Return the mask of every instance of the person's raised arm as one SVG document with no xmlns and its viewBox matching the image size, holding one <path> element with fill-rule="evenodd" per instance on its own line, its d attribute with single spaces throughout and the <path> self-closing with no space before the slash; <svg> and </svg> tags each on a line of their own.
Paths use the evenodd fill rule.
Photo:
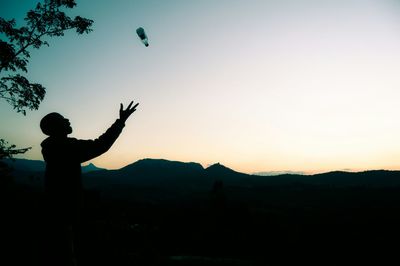
<svg viewBox="0 0 400 266">
<path fill-rule="evenodd" d="M 128 118 L 135 112 L 137 107 L 140 103 L 136 103 L 132 108 L 133 102 L 132 100 L 131 102 L 125 110 L 123 108 L 123 103 L 120 104 L 119 117 L 107 131 L 98 138 L 94 140 L 78 140 L 78 146 L 80 161 L 84 162 L 94 158 L 108 151 L 120 134 Z"/>
</svg>

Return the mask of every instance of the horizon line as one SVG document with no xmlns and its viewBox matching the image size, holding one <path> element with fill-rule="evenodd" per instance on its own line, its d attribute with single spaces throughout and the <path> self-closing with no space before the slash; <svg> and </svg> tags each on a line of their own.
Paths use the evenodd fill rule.
<svg viewBox="0 0 400 266">
<path fill-rule="evenodd" d="M 333 170 L 319 171 L 306 171 L 284 170 L 258 171 L 249 173 L 237 171 L 232 168 L 218 162 L 212 164 L 208 164 L 206 168 L 200 163 L 192 161 L 180 161 L 161 158 L 150 158 L 145 158 L 139 159 L 133 162 L 119 168 L 113 168 L 115 169 L 110 168 L 100 167 L 92 162 L 86 162 L 81 164 L 81 168 L 87 166 L 91 164 L 98 168 L 110 171 L 114 170 L 118 170 L 142 160 L 162 160 L 172 162 L 191 163 L 195 163 L 201 165 L 204 170 L 214 165 L 219 164 L 232 170 L 239 173 L 244 173 L 249 175 L 266 176 L 275 176 L 288 174 L 295 175 L 314 175 L 335 172 L 341 172 L 356 173 L 372 171 L 400 171 L 399 169 L 387 169 L 383 168 L 377 169 L 357 169 L 345 168 Z M 45 163 L 44 159 L 38 159 L 18 158 L 7 158 L 10 160 L 16 160 L 20 159 L 32 161 L 40 161 Z"/>
</svg>

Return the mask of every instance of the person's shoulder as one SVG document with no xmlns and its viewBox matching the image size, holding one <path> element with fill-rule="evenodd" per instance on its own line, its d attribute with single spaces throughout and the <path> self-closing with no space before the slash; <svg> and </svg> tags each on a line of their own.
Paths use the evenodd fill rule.
<svg viewBox="0 0 400 266">
<path fill-rule="evenodd" d="M 51 136 L 50 136 L 43 140 L 41 144 L 42 148 L 49 148 L 55 146 L 57 146 L 63 143 L 68 139 L 66 138 L 62 138 Z"/>
<path fill-rule="evenodd" d="M 68 137 L 67 139 L 66 137 L 66 142 L 71 143 L 72 144 L 77 143 L 80 141 L 76 138 L 74 138 Z"/>
<path fill-rule="evenodd" d="M 67 143 L 73 147 L 81 147 L 83 145 L 87 145 L 87 144 L 92 142 L 94 141 L 89 139 L 89 140 L 73 138 L 68 138 L 68 142 Z"/>
<path fill-rule="evenodd" d="M 46 139 L 42 141 L 41 146 L 44 147 L 50 145 L 50 146 L 65 143 L 74 143 L 78 141 L 76 138 L 69 138 L 51 137 L 47 137 Z"/>
</svg>

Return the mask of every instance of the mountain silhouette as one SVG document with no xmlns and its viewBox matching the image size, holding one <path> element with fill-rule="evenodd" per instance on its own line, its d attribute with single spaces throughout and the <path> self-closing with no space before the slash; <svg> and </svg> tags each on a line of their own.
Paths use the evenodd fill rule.
<svg viewBox="0 0 400 266">
<path fill-rule="evenodd" d="M 228 175 L 242 174 L 240 173 L 235 171 L 219 163 L 215 163 L 217 164 L 214 164 L 205 169 L 208 174 L 213 175 L 221 175 L 219 174 Z"/>
<path fill-rule="evenodd" d="M 104 168 L 100 168 L 96 166 L 92 163 L 90 163 L 87 165 L 82 167 L 82 173 L 87 173 L 93 171 L 105 170 Z"/>
<path fill-rule="evenodd" d="M 140 187 L 181 188 L 196 187 L 200 188 L 209 187 L 216 181 L 222 181 L 225 186 L 239 186 L 246 187 L 269 186 L 299 186 L 303 185 L 341 187 L 387 187 L 400 186 L 400 171 L 376 170 L 357 172 L 352 172 L 336 171 L 325 173 L 311 175 L 289 174 L 285 174 L 273 176 L 267 176 L 251 175 L 235 171 L 219 163 L 214 164 L 204 169 L 199 163 L 173 161 L 162 159 L 151 159 L 147 158 L 135 162 L 117 170 L 107 170 L 99 168 L 92 164 L 82 167 L 83 176 L 83 180 L 86 185 L 93 188 L 100 188 L 109 185 L 132 185 Z M 45 165 L 43 161 L 38 160 L 17 159 L 4 161 L 14 169 L 14 174 L 16 182 L 27 183 L 31 183 L 32 179 L 42 181 Z"/>
<path fill-rule="evenodd" d="M 251 176 L 243 173 L 237 172 L 219 163 L 217 163 L 212 165 L 205 169 L 205 175 L 212 179 L 217 181 L 221 181 L 226 185 L 236 185 L 245 184 L 249 182 Z"/>
<path fill-rule="evenodd" d="M 204 169 L 200 164 L 191 162 L 187 163 L 176 161 L 170 161 L 163 159 L 143 159 L 124 167 L 119 170 L 120 173 L 124 175 L 131 175 L 140 176 L 144 175 L 149 176 L 157 176 L 161 174 L 165 178 L 173 178 L 193 176 L 199 175 Z"/>
<path fill-rule="evenodd" d="M 143 159 L 117 170 L 110 170 L 96 171 L 88 173 L 83 176 L 83 181 L 86 188 L 101 191 L 103 196 L 110 197 L 114 197 L 152 204 L 171 202 L 182 204 L 193 204 L 194 201 L 204 197 L 212 186 L 214 179 L 206 175 L 205 169 L 200 164 L 191 162 L 187 163 L 162 159 Z"/>
<path fill-rule="evenodd" d="M 6 159 L 3 161 L 13 169 L 12 175 L 14 176 L 15 182 L 19 183 L 24 184 L 39 186 L 43 186 L 43 180 L 45 168 L 45 162 L 41 160 L 17 159 Z M 82 173 L 87 173 L 93 171 L 105 170 L 103 168 L 99 168 L 92 163 L 82 167 Z"/>
<path fill-rule="evenodd" d="M 204 169 L 200 164 L 191 162 L 187 163 L 176 161 L 171 161 L 163 159 L 143 159 L 117 170 L 106 170 L 93 172 L 89 173 L 84 176 L 84 181 L 88 186 L 117 185 L 123 185 L 128 184 L 143 187 L 153 187 L 155 186 L 163 188 L 172 187 L 201 186 L 205 180 Z"/>
<path fill-rule="evenodd" d="M 198 163 L 188 162 L 171 161 L 163 159 L 143 159 L 117 170 L 99 171 L 89 173 L 86 177 L 94 182 L 99 181 L 115 184 L 130 184 L 150 186 L 154 185 L 161 186 L 169 186 L 194 185 L 199 186 L 212 184 L 215 180 L 219 180 L 230 183 L 231 182 L 236 182 L 250 177 L 250 175 L 237 172 L 218 163 L 212 165 L 205 169 Z"/>
</svg>

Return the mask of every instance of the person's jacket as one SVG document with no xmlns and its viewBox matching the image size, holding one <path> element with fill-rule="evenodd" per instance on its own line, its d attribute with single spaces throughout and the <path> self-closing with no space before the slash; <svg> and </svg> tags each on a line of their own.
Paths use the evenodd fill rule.
<svg viewBox="0 0 400 266">
<path fill-rule="evenodd" d="M 68 220 L 70 217 L 72 220 L 74 215 L 82 199 L 82 194 L 81 163 L 92 159 L 106 152 L 113 144 L 120 134 L 125 124 L 118 119 L 107 131 L 98 138 L 94 140 L 79 140 L 75 138 L 61 137 L 47 137 L 41 144 L 43 157 L 46 163 L 45 178 L 45 193 L 48 203 L 55 215 L 62 216 L 60 218 Z"/>
</svg>

